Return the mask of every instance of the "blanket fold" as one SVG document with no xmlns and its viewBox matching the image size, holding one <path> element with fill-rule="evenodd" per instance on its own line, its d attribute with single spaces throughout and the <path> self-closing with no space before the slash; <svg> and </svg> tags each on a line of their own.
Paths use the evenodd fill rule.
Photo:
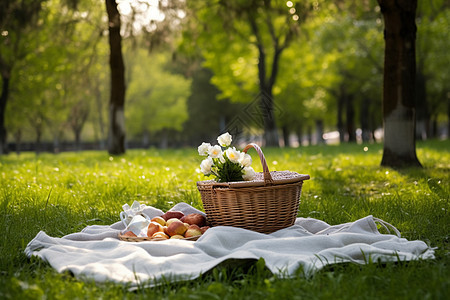
<svg viewBox="0 0 450 300">
<path fill-rule="evenodd" d="M 92 279 L 99 282 L 110 281 L 135 286 L 147 281 L 156 284 L 162 277 L 177 280 L 193 279 L 210 270 L 219 264 L 228 260 L 256 260 L 263 258 L 268 268 L 275 274 L 286 276 L 293 276 L 300 265 L 308 276 L 327 265 L 336 263 L 349 262 L 365 264 L 371 261 L 392 262 L 434 258 L 434 250 L 422 241 L 410 241 L 400 237 L 397 228 L 370 215 L 354 222 L 332 226 L 322 221 L 311 218 L 297 218 L 294 225 L 270 234 L 264 234 L 235 227 L 219 226 L 209 229 L 197 241 L 175 240 L 141 242 L 137 243 L 120 241 L 116 236 L 125 227 L 121 221 L 110 225 L 95 225 L 86 227 L 80 232 L 67 235 L 61 238 L 51 237 L 41 230 L 27 246 L 25 252 L 28 257 L 37 256 L 47 262 L 59 272 L 71 271 L 78 278 Z M 186 203 L 180 203 L 171 208 L 186 213 L 200 212 Z M 384 227 L 389 226 L 396 234 L 381 234 L 377 228 L 377 223 Z M 149 207 L 148 211 L 157 214 L 157 210 Z"/>
</svg>

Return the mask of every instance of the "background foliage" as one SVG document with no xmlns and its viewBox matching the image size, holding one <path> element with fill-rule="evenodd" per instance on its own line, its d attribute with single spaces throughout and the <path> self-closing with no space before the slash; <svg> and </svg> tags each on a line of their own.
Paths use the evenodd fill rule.
<svg viewBox="0 0 450 300">
<path fill-rule="evenodd" d="M 217 136 L 218 131 L 230 128 L 239 112 L 258 98 L 258 50 L 255 36 L 246 16 L 259 16 L 255 19 L 269 58 L 272 53 L 270 47 L 272 33 L 283 42 L 282 30 L 289 25 L 293 33 L 292 40 L 282 52 L 272 96 L 277 110 L 276 121 L 285 145 L 321 141 L 323 131 L 339 131 L 340 141 L 375 140 L 375 131 L 381 127 L 381 97 L 383 54 L 383 29 L 381 15 L 376 1 L 274 1 L 271 10 L 265 10 L 252 1 L 245 2 L 246 13 L 240 13 L 241 1 L 226 1 L 229 9 L 239 8 L 232 14 L 223 14 L 222 1 L 151 1 L 122 1 L 120 6 L 124 24 L 122 33 L 127 75 L 126 114 L 128 147 L 196 145 Z M 27 10 L 19 10 L 24 2 L 17 0 L 5 4 L 1 18 L 0 54 L 2 73 L 10 69 L 10 92 L 5 114 L 9 140 L 17 151 L 30 142 L 37 151 L 42 142 L 51 143 L 46 149 L 56 152 L 67 143 L 73 143 L 78 150 L 82 143 L 91 143 L 90 147 L 103 149 L 107 136 L 108 96 L 109 90 L 107 29 L 104 2 L 89 0 L 68 1 L 62 0 L 29 1 L 28 6 L 41 8 L 23 24 L 19 22 Z M 445 0 L 420 1 L 417 16 L 417 134 L 420 139 L 448 135 L 449 81 L 449 61 L 447 32 L 450 24 L 450 8 Z M 237 121 L 247 137 L 261 135 L 261 123 L 248 116 Z"/>
</svg>

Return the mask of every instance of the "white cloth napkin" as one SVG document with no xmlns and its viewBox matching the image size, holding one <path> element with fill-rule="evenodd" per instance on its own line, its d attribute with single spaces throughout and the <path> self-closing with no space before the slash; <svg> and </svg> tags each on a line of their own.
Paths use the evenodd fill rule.
<svg viewBox="0 0 450 300">
<path fill-rule="evenodd" d="M 306 277 L 327 265 L 345 262 L 365 264 L 371 261 L 392 262 L 434 258 L 434 250 L 421 240 L 409 241 L 399 236 L 399 232 L 391 225 L 370 215 L 354 222 L 332 226 L 322 221 L 311 218 L 297 218 L 295 225 L 270 234 L 264 234 L 233 227 L 221 226 L 210 228 L 198 241 L 173 240 L 140 242 L 136 243 L 121 241 L 117 238 L 119 232 L 124 229 L 124 224 L 120 222 L 107 226 L 96 225 L 87 227 L 80 232 L 67 235 L 61 238 L 50 237 L 42 231 L 27 245 L 25 252 L 29 257 L 36 256 L 46 261 L 59 272 L 69 271 L 79 278 L 93 279 L 98 282 L 110 281 L 126 284 L 131 287 L 156 285 L 162 277 L 175 281 L 193 279 L 213 268 L 220 263 L 232 259 L 264 259 L 267 267 L 275 274 L 291 277 L 301 265 Z M 200 211 L 185 203 L 179 203 L 171 209 L 181 211 L 187 214 Z M 149 217 L 161 215 L 163 211 L 147 206 L 144 210 Z M 377 228 L 377 224 L 386 228 L 390 227 L 396 234 L 381 234 Z"/>
</svg>

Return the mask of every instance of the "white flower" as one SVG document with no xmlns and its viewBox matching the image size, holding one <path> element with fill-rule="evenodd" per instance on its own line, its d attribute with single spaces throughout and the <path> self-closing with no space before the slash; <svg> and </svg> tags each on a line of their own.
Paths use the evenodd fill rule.
<svg viewBox="0 0 450 300">
<path fill-rule="evenodd" d="M 254 179 L 256 175 L 256 173 L 252 167 L 244 167 L 243 172 L 244 170 L 244 172 L 243 176 L 242 176 L 244 180 L 249 181 Z"/>
<path fill-rule="evenodd" d="M 198 151 L 199 155 L 203 156 L 207 156 L 208 155 L 208 151 L 211 147 L 210 143 L 206 143 L 204 142 L 198 147 Z"/>
<path fill-rule="evenodd" d="M 222 155 L 219 156 L 219 162 L 223 164 L 226 162 L 223 152 Z"/>
<path fill-rule="evenodd" d="M 240 152 L 238 151 L 233 147 L 234 148 L 228 148 L 225 152 L 229 160 L 234 163 L 238 163 L 240 158 Z"/>
<path fill-rule="evenodd" d="M 240 164 L 244 167 L 250 167 L 252 163 L 252 159 L 250 155 L 246 153 L 242 152 L 239 160 Z"/>
<path fill-rule="evenodd" d="M 227 132 L 221 135 L 217 138 L 219 145 L 223 146 L 221 147 L 226 147 L 230 145 L 232 141 L 232 136 Z"/>
<path fill-rule="evenodd" d="M 222 149 L 219 145 L 215 145 L 215 146 L 210 147 L 208 151 L 209 156 L 213 158 L 217 158 L 221 156 L 222 156 Z"/>
<path fill-rule="evenodd" d="M 204 175 L 208 175 L 211 174 L 211 170 L 214 163 L 211 157 L 208 157 L 201 162 L 200 167 L 201 171 Z"/>
</svg>

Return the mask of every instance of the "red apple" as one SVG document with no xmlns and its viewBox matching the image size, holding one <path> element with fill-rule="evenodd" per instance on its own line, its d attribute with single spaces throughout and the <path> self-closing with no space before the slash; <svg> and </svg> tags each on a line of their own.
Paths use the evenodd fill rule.
<svg viewBox="0 0 450 300">
<path fill-rule="evenodd" d="M 163 232 L 168 235 L 167 229 L 169 228 L 167 226 L 163 226 Z"/>
<path fill-rule="evenodd" d="M 186 231 L 187 230 L 185 225 L 184 224 L 184 223 L 179 220 L 175 220 L 169 224 L 167 230 L 167 234 L 168 232 L 169 236 L 178 235 L 184 235 L 184 234 Z"/>
<path fill-rule="evenodd" d="M 166 224 L 166 220 L 160 216 L 157 216 L 153 218 L 152 217 L 151 221 L 156 222 L 162 225 L 163 226 L 167 225 Z"/>
<path fill-rule="evenodd" d="M 154 233 L 151 237 L 157 239 L 169 239 L 169 236 L 167 235 L 163 232 L 158 232 Z"/>
<path fill-rule="evenodd" d="M 179 234 L 175 235 L 174 235 L 169 238 L 171 239 L 184 239 L 184 236 L 182 235 L 177 235 Z"/>
<path fill-rule="evenodd" d="M 189 227 L 186 231 L 184 235 L 187 238 L 202 235 L 202 234 L 201 230 L 199 226 L 195 224 L 193 224 L 189 226 Z"/>
<path fill-rule="evenodd" d="M 185 215 L 182 212 L 178 211 L 168 211 L 161 216 L 166 221 L 172 218 L 176 218 L 179 219 L 183 217 Z"/>
<path fill-rule="evenodd" d="M 149 226 L 148 224 L 147 236 L 150 237 L 155 233 L 158 232 L 164 232 L 164 229 L 162 225 L 156 222 L 150 222 Z"/>
<path fill-rule="evenodd" d="M 211 227 L 209 226 L 202 226 L 204 227 L 200 227 L 200 229 L 202 233 L 203 234 L 205 234 L 203 233 Z"/>
<path fill-rule="evenodd" d="M 172 222 L 177 221 L 181 221 L 179 219 L 175 218 L 170 218 L 172 219 L 168 219 L 166 222 L 166 226 L 169 226 Z"/>
<path fill-rule="evenodd" d="M 193 224 L 197 225 L 200 227 L 205 226 L 206 222 L 206 218 L 204 215 L 197 213 L 192 213 L 185 216 L 184 222 L 185 222 L 192 225 Z"/>
<path fill-rule="evenodd" d="M 128 231 L 124 233 L 123 236 L 136 237 L 136 233 L 135 235 L 132 231 Z"/>
</svg>

